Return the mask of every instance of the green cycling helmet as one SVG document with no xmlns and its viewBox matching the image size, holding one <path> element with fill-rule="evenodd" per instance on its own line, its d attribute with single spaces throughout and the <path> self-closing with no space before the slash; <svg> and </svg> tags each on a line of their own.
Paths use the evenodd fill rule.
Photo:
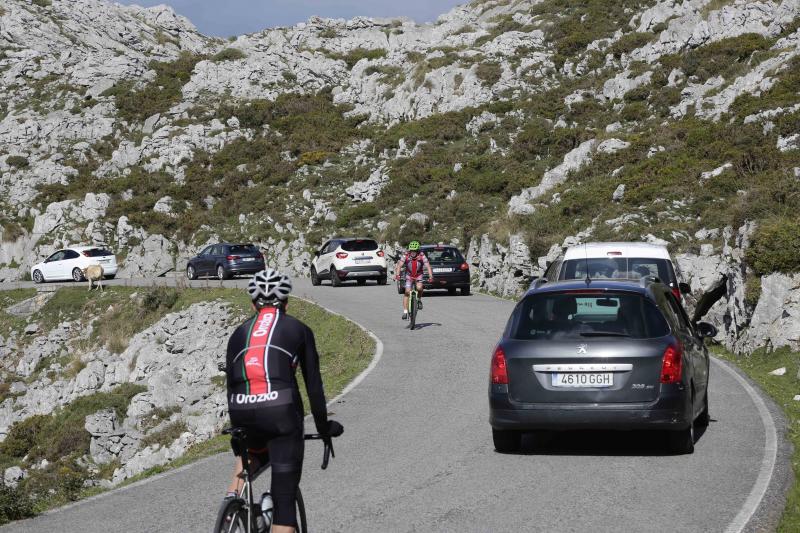
<svg viewBox="0 0 800 533">
<path fill-rule="evenodd" d="M 420 247 L 420 245 L 419 241 L 414 240 L 409 243 L 408 248 L 409 251 L 419 251 Z"/>
</svg>

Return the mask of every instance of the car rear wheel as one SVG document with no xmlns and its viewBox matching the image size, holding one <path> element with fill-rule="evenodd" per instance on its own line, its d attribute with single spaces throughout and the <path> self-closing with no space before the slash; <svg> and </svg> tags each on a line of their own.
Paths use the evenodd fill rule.
<svg viewBox="0 0 800 533">
<path fill-rule="evenodd" d="M 44 282 L 44 278 L 42 274 L 39 270 L 35 270 L 33 273 L 32 278 L 34 282 L 38 284 Z"/>
<path fill-rule="evenodd" d="M 405 290 L 404 291 L 404 287 L 399 281 L 397 284 L 397 290 L 398 294 L 404 294 Z"/>
<path fill-rule="evenodd" d="M 217 266 L 217 276 L 219 280 L 223 280 L 228 279 L 230 278 L 230 274 L 227 273 L 222 265 Z"/>
<path fill-rule="evenodd" d="M 470 295 L 471 289 L 470 287 L 463 287 L 460 289 L 462 297 L 463 296 L 466 296 Z"/>
<path fill-rule="evenodd" d="M 108 280 L 113 280 L 115 278 L 116 274 L 109 274 L 104 276 L 104 278 Z"/>
<path fill-rule="evenodd" d="M 358 278 L 357 283 L 359 286 L 363 286 L 366 285 L 366 279 L 359 279 Z"/>
<path fill-rule="evenodd" d="M 386 276 L 384 276 L 382 277 L 377 279 L 377 284 L 380 285 L 387 285 L 388 281 Z"/>
<path fill-rule="evenodd" d="M 330 277 L 331 281 L 331 285 L 334 287 L 338 287 L 342 285 L 342 282 L 337 273 L 335 269 L 335 268 L 332 267 Z"/>
<path fill-rule="evenodd" d="M 451 295 L 451 296 L 456 294 L 456 288 L 448 288 L 448 294 Z"/>
<path fill-rule="evenodd" d="M 195 280 L 197 277 L 196 271 L 194 267 L 195 266 L 190 265 L 188 266 L 187 267 L 186 274 L 188 279 L 191 280 Z"/>
<path fill-rule="evenodd" d="M 310 274 L 311 280 L 311 282 L 313 286 L 318 286 L 321 284 L 321 280 L 317 274 L 316 270 L 312 265 Z"/>
<path fill-rule="evenodd" d="M 522 433 L 514 430 L 502 430 L 492 429 L 492 434 L 494 446 L 497 452 L 504 453 L 512 453 L 517 451 L 521 448 Z"/>
<path fill-rule="evenodd" d="M 85 280 L 82 270 L 77 267 L 72 270 L 72 277 L 74 281 L 79 282 Z"/>
<path fill-rule="evenodd" d="M 687 428 L 682 430 L 670 431 L 668 437 L 669 446 L 672 452 L 679 454 L 692 454 L 694 450 L 694 442 L 695 438 L 694 431 L 694 425 L 693 423 Z"/>
</svg>

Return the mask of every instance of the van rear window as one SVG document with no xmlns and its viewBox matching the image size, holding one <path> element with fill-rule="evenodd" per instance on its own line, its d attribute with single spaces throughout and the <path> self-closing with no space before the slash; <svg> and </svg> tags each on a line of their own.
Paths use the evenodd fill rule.
<svg viewBox="0 0 800 533">
<path fill-rule="evenodd" d="M 425 254 L 429 261 L 436 262 L 457 262 L 461 263 L 464 262 L 463 258 L 459 251 L 455 248 L 449 247 L 441 247 L 439 248 L 425 248 L 422 250 Z"/>
<path fill-rule="evenodd" d="M 564 262 L 559 279 L 564 280 L 584 279 L 588 276 L 592 279 L 628 279 L 637 280 L 646 276 L 656 276 L 665 284 L 673 283 L 669 261 L 665 259 L 644 258 L 608 257 L 605 258 L 571 259 Z"/>
<path fill-rule="evenodd" d="M 658 307 L 651 301 L 636 293 L 611 292 L 599 294 L 576 291 L 533 294 L 524 300 L 515 308 L 511 337 L 515 339 L 527 340 L 538 339 L 584 339 L 594 337 L 628 337 L 638 339 L 658 338 L 669 334 L 669 326 Z"/>
<path fill-rule="evenodd" d="M 345 241 L 341 246 L 344 251 L 350 252 L 373 251 L 378 249 L 378 244 L 375 240 L 369 239 L 361 239 L 355 240 Z"/>
</svg>

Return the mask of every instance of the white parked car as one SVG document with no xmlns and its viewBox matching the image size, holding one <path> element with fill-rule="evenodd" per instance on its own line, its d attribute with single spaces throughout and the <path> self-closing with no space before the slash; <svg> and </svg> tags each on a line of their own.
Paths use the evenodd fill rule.
<svg viewBox="0 0 800 533">
<path fill-rule="evenodd" d="M 77 246 L 58 250 L 42 262 L 31 267 L 31 277 L 35 283 L 60 280 L 70 280 L 81 281 L 85 279 L 82 270 L 91 265 L 100 265 L 103 269 L 105 279 L 113 279 L 117 273 L 118 267 L 116 258 L 112 252 L 96 246 Z"/>
<path fill-rule="evenodd" d="M 324 279 L 330 280 L 332 286 L 339 286 L 346 281 L 356 280 L 359 285 L 365 285 L 367 280 L 375 280 L 380 285 L 385 285 L 387 281 L 387 265 L 385 254 L 374 239 L 362 238 L 335 238 L 328 241 L 315 253 L 310 272 L 312 284 L 316 286 Z"/>
<path fill-rule="evenodd" d="M 636 242 L 594 242 L 569 247 L 563 256 L 549 265 L 543 277 L 549 281 L 581 279 L 589 278 L 594 279 L 637 279 L 647 276 L 658 277 L 664 284 L 669 286 L 676 298 L 680 301 L 683 294 L 687 294 L 691 291 L 687 284 L 680 282 L 679 273 L 666 247 L 662 245 Z"/>
</svg>

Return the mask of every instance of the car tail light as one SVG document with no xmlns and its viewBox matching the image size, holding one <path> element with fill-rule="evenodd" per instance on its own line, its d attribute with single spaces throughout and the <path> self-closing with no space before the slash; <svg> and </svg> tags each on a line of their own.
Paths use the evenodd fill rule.
<svg viewBox="0 0 800 533">
<path fill-rule="evenodd" d="M 81 254 L 86 257 L 91 257 L 89 253 L 87 252 L 89 251 L 82 251 Z"/>
<path fill-rule="evenodd" d="M 465 262 L 460 265 L 460 270 L 464 271 L 469 270 L 469 265 Z"/>
<path fill-rule="evenodd" d="M 240 256 L 236 255 L 227 255 L 226 258 L 227 260 L 231 261 L 235 260 L 240 259 Z"/>
<path fill-rule="evenodd" d="M 348 254 L 344 252 L 340 252 L 336 253 L 336 258 L 340 259 L 344 259 L 348 257 Z"/>
<path fill-rule="evenodd" d="M 378 251 L 377 252 L 377 256 L 380 257 L 384 257 L 385 255 L 384 251 L 380 250 Z"/>
<path fill-rule="evenodd" d="M 681 344 L 668 346 L 664 353 L 660 379 L 660 383 L 671 384 L 679 383 L 682 378 L 682 360 L 683 350 Z"/>
<path fill-rule="evenodd" d="M 676 299 L 680 302 L 682 300 L 682 296 L 679 288 L 677 287 L 672 287 L 671 290 Z"/>
<path fill-rule="evenodd" d="M 498 346 L 495 350 L 492 358 L 491 367 L 491 380 L 492 384 L 508 384 L 508 379 L 505 355 L 502 347 Z"/>
</svg>

